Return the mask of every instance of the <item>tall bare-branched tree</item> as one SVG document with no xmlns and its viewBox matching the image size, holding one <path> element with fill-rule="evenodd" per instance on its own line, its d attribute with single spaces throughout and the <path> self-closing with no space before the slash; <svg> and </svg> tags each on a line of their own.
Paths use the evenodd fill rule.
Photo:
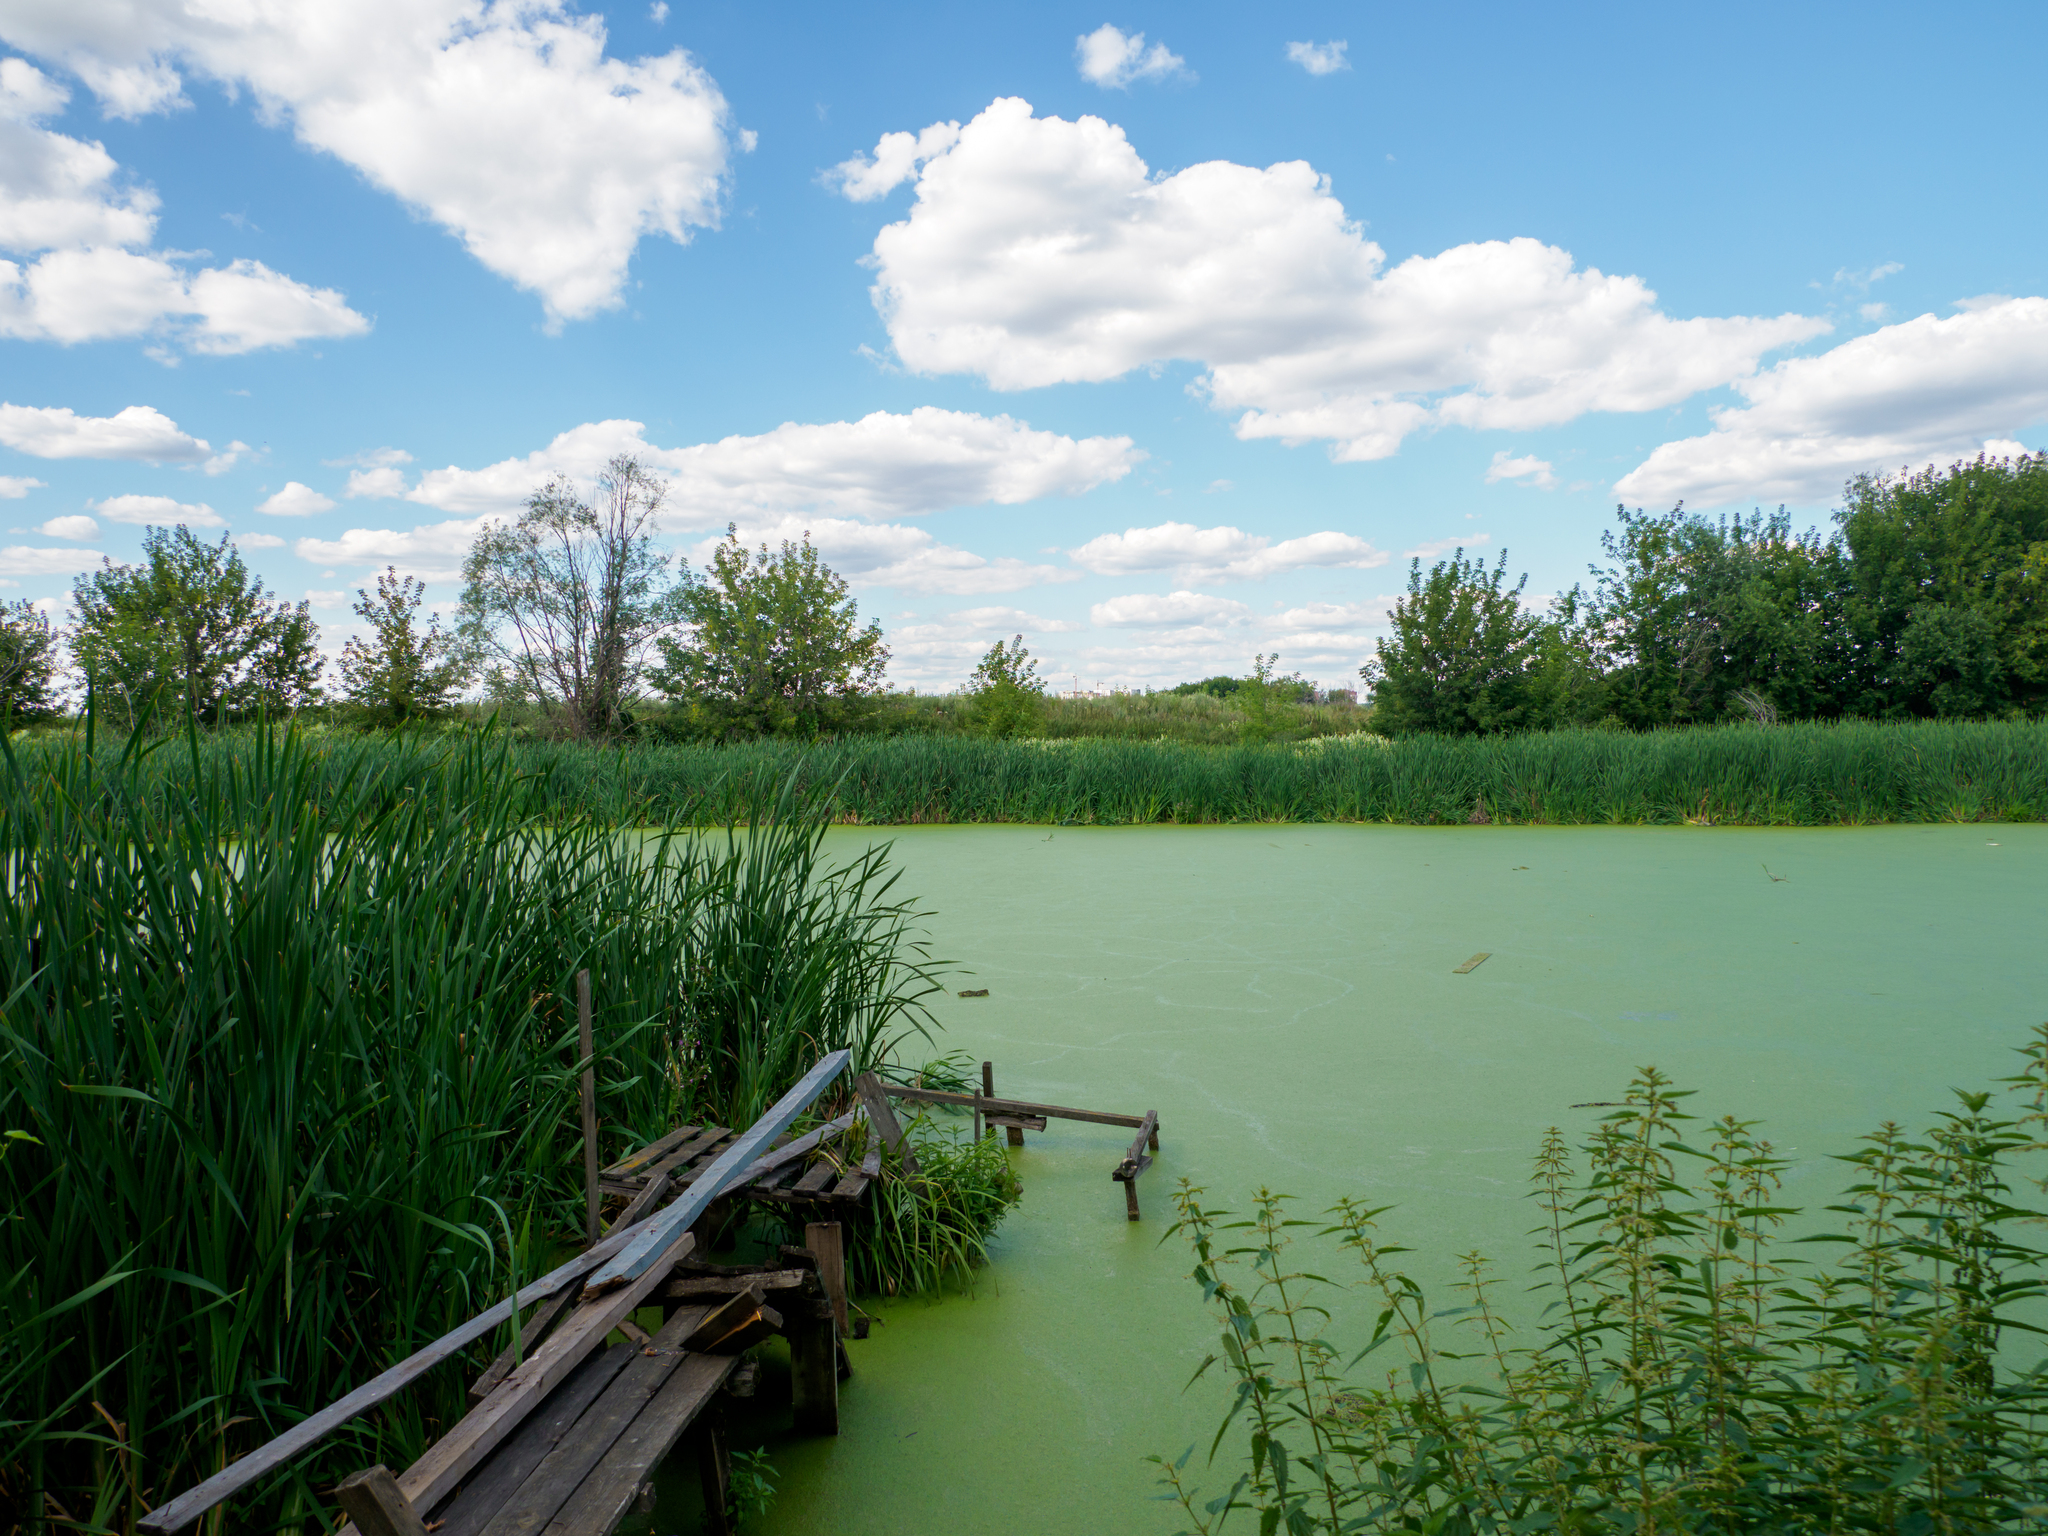
<svg viewBox="0 0 2048 1536">
<path fill-rule="evenodd" d="M 493 680 L 500 691 L 531 700 L 556 713 L 568 735 L 577 739 L 603 738 L 623 731 L 651 644 L 678 621 L 687 570 L 672 570 L 672 557 L 656 548 L 655 534 L 666 487 L 631 456 L 612 459 L 586 498 L 571 481 L 557 476 L 534 494 L 516 522 L 485 525 L 465 559 L 464 623 L 473 642 L 496 663 Z"/>
</svg>

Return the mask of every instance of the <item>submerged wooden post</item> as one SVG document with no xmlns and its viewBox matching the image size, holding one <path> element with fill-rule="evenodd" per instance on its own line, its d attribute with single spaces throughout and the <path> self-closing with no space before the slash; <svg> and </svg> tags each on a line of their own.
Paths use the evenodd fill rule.
<svg viewBox="0 0 2048 1536">
<path fill-rule="evenodd" d="M 426 1528 L 419 1513 L 401 1491 L 388 1468 L 380 1464 L 347 1477 L 336 1489 L 337 1499 L 362 1536 L 426 1536 Z"/>
<path fill-rule="evenodd" d="M 735 1529 L 731 1518 L 730 1457 L 720 1410 L 715 1408 L 701 1417 L 698 1438 L 699 1469 L 706 1516 L 706 1529 L 715 1536 L 730 1536 Z"/>
<path fill-rule="evenodd" d="M 982 1070 L 983 1083 L 982 1096 L 992 1100 L 995 1096 L 992 1062 L 984 1062 Z M 1024 1143 L 1022 1127 L 1012 1125 L 1007 1128 L 1007 1145 L 1014 1147 L 1022 1147 Z M 977 1110 L 977 1117 L 981 1111 Z"/>
<path fill-rule="evenodd" d="M 822 1299 L 806 1299 L 793 1306 L 785 1316 L 785 1332 L 789 1340 L 794 1424 L 799 1433 L 834 1435 L 839 1433 L 838 1404 L 838 1339 L 831 1303 Z"/>
<path fill-rule="evenodd" d="M 994 1097 L 992 1061 L 983 1061 L 981 1070 L 982 1086 L 981 1097 L 990 1098 Z M 974 1110 L 974 1140 L 979 1143 L 986 1131 L 981 1105 L 977 1103 Z"/>
<path fill-rule="evenodd" d="M 599 1168 L 594 1070 L 594 1053 L 590 972 L 585 968 L 576 977 L 580 1054 L 586 1063 L 581 1078 L 581 1108 L 587 1207 L 587 1241 L 593 1245 L 599 1240 Z"/>
</svg>

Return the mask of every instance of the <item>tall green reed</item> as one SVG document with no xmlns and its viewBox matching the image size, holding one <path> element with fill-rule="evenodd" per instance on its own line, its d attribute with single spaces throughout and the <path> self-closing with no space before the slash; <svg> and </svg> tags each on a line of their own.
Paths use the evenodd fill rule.
<svg viewBox="0 0 2048 1536">
<path fill-rule="evenodd" d="M 917 997 L 932 986 L 880 854 L 838 871 L 820 865 L 818 808 L 784 796 L 749 834 L 624 836 L 487 738 L 312 747 L 285 732 L 93 750 L 77 741 L 10 755 L 1 784 L 0 1127 L 29 1131 L 1 1164 L 0 1421 L 27 1428 L 0 1473 L 7 1522 L 124 1530 L 150 1505 L 207 1474 L 527 1279 L 580 1224 L 572 978 L 587 966 L 596 980 L 601 1119 L 609 1158 L 685 1117 L 746 1116 L 776 1070 L 794 1074 L 843 1044 L 872 1066 L 902 1032 L 923 1027 Z M 455 1362 L 216 1519 L 224 1530 L 302 1529 L 315 1519 L 316 1490 L 350 1467 L 411 1459 L 460 1409 L 469 1362 Z"/>
<path fill-rule="evenodd" d="M 824 796 L 835 819 L 873 824 L 1012 822 L 1113 825 L 1291 821 L 1403 823 L 1856 825 L 1883 822 L 2026 821 L 2048 816 L 2048 723 L 2019 721 L 1697 727 L 1640 733 L 1581 730 L 1483 738 L 1345 736 L 1259 746 L 1210 746 L 1127 740 L 996 741 L 958 736 L 856 738 L 810 747 L 771 741 L 729 746 L 646 743 L 605 749 L 524 740 L 510 750 L 520 770 L 546 779 L 549 802 L 563 812 L 652 825 L 686 826 L 768 818 L 793 779 L 805 795 Z M 388 782 L 419 771 L 417 749 L 332 733 L 322 738 L 323 777 L 368 754 L 391 753 Z M 246 750 L 237 733 L 200 744 L 208 758 L 230 758 Z M 182 758 L 163 758 L 160 774 L 188 772 Z"/>
<path fill-rule="evenodd" d="M 1799 1212 L 1778 1202 L 1780 1159 L 1751 1123 L 1727 1117 L 1701 1129 L 1667 1079 L 1648 1068 L 1583 1146 L 1583 1173 L 1555 1130 L 1536 1157 L 1536 1290 L 1549 1304 L 1537 1319 L 1517 1318 L 1494 1299 L 1500 1282 L 1483 1256 L 1465 1255 L 1455 1303 L 1435 1305 L 1379 1231 L 1383 1210 L 1343 1201 L 1320 1223 L 1295 1218 L 1288 1197 L 1262 1189 L 1244 1217 L 1206 1205 L 1202 1190 L 1184 1184 L 1176 1199 L 1197 1282 L 1224 1326 L 1217 1355 L 1234 1388 L 1209 1456 L 1231 1440 L 1235 1477 L 1221 1494 L 1204 1498 L 1187 1454 L 1159 1468 L 1194 1533 L 1216 1532 L 1242 1510 L 1265 1532 L 1630 1533 L 1990 1533 L 2041 1529 L 2048 1516 L 2048 1367 L 2034 1342 L 2047 1322 L 2037 1210 L 2021 1194 L 2048 1187 L 2036 1166 L 2048 1143 L 2048 1026 L 2042 1026 L 2014 1080 L 2019 1112 L 1996 1114 L 1989 1093 L 1965 1093 L 1917 1139 L 1888 1123 L 1843 1158 L 1853 1182 L 1828 1212 L 1838 1230 L 1785 1236 Z M 1306 1230 L 1352 1267 L 1352 1278 L 1332 1280 L 1293 1254 Z M 1397 1363 L 1357 1369 L 1383 1350 Z"/>
</svg>

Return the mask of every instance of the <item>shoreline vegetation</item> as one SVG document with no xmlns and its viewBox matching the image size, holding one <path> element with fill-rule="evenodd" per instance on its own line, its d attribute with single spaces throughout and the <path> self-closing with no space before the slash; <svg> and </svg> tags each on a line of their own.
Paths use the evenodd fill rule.
<svg viewBox="0 0 2048 1536">
<path fill-rule="evenodd" d="M 584 1228 L 574 976 L 592 973 L 601 1161 L 609 1162 L 682 1123 L 746 1124 L 829 1050 L 850 1048 L 856 1069 L 912 1077 L 938 1027 L 924 1006 L 943 972 L 885 849 L 828 856 L 820 807 L 787 784 L 746 829 L 709 827 L 643 840 L 556 796 L 503 738 L 310 738 L 298 731 L 198 733 L 96 745 L 83 733 L 9 743 L 0 771 L 0 998 L 0 1530 L 131 1530 L 139 1516 L 534 1277 Z M 856 1228 L 850 1267 L 863 1284 L 900 1295 L 963 1280 L 1017 1193 L 1006 1163 L 934 1123 L 912 1122 L 928 1169 L 913 1192 L 891 1158 L 878 1185 L 890 1219 Z M 467 1408 L 466 1385 L 512 1337 L 503 1329 L 240 1498 L 210 1530 L 320 1531 L 335 1478 L 377 1461 L 404 1466 Z"/>
<path fill-rule="evenodd" d="M 730 744 L 635 742 L 602 748 L 569 742 L 501 738 L 493 749 L 524 784 L 536 814 L 621 827 L 704 827 L 766 819 L 789 787 L 838 824 L 1201 825 L 1274 822 L 1403 824 L 1861 826 L 1890 823 L 2021 822 L 2048 819 L 2048 721 L 1928 722 L 1695 726 L 1643 732 L 1585 729 L 1471 737 L 1351 735 L 1233 746 L 1107 738 L 998 739 L 928 735 L 848 738 L 811 744 L 774 740 Z M 389 791 L 427 782 L 489 731 L 380 735 L 315 730 L 304 734 L 307 773 L 325 785 L 372 778 Z M 202 764 L 217 772 L 262 756 L 265 732 L 241 727 L 147 754 L 137 771 L 167 788 Z M 46 736 L 16 744 L 27 759 L 63 740 Z"/>
</svg>

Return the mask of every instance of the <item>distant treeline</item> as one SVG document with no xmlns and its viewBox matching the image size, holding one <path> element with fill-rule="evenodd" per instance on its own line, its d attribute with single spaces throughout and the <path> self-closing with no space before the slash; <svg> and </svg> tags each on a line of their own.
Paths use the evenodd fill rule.
<svg viewBox="0 0 2048 1536">
<path fill-rule="evenodd" d="M 1747 724 L 1640 732 L 1583 729 L 1478 737 L 1356 735 L 1287 744 L 1217 746 L 1111 739 L 1040 741 L 949 735 L 852 738 L 811 747 L 775 740 L 726 745 L 634 743 L 607 750 L 536 739 L 512 744 L 508 766 L 535 778 L 542 803 L 621 824 L 679 825 L 762 815 L 791 771 L 831 793 L 837 819 L 876 824 L 1008 822 L 1099 825 L 1294 822 L 1839 825 L 1945 821 L 2027 821 L 2048 818 L 2048 721 Z M 380 753 L 421 765 L 434 755 L 410 735 L 368 739 L 337 731 L 325 736 L 335 773 Z M 252 752 L 253 732 L 231 730 L 200 741 L 202 757 Z M 183 751 L 154 755 L 166 775 L 188 772 Z M 379 781 L 396 792 L 405 774 L 384 773 Z"/>
<path fill-rule="evenodd" d="M 1783 513 L 1714 520 L 1678 509 L 1658 516 L 1618 509 L 1619 525 L 1603 538 L 1606 561 L 1543 616 L 1524 611 L 1503 557 L 1490 568 L 1460 553 L 1425 573 L 1418 563 L 1367 677 L 1374 689 L 1376 731 L 1482 733 L 1607 722 L 1635 729 L 1739 719 L 2037 718 L 2048 710 L 2048 454 L 1851 481 L 1832 533 L 1795 533 Z"/>
</svg>

